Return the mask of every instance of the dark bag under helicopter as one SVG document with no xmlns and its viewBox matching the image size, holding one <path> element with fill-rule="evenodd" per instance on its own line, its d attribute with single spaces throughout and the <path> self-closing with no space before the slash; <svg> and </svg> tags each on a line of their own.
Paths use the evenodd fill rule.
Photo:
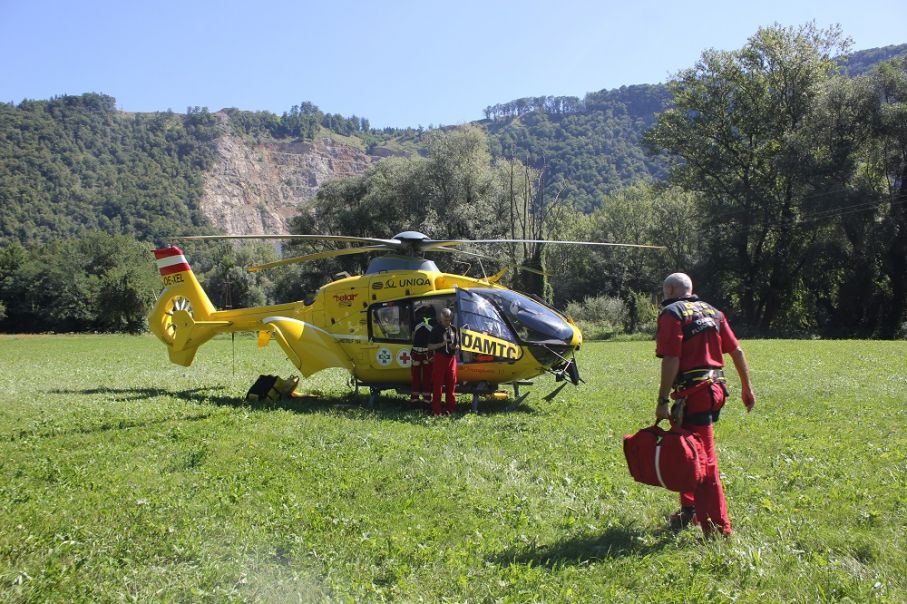
<svg viewBox="0 0 907 604">
<path fill-rule="evenodd" d="M 272 375 L 261 375 L 252 386 L 246 394 L 246 399 L 254 401 L 273 400 L 278 400 L 285 398 L 292 397 L 300 379 L 296 375 L 285 379 Z"/>
</svg>

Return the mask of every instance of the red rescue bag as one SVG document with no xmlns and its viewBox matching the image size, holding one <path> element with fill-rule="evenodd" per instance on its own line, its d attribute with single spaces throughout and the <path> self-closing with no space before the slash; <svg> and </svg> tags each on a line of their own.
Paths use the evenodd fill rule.
<svg viewBox="0 0 907 604">
<path fill-rule="evenodd" d="M 655 425 L 642 429 L 635 434 L 624 436 L 623 447 L 630 473 L 636 481 L 678 492 L 694 491 L 704 479 L 706 472 L 706 454 L 700 437 L 694 433 L 679 427 L 673 427 L 668 431 L 658 427 L 658 421 Z"/>
</svg>

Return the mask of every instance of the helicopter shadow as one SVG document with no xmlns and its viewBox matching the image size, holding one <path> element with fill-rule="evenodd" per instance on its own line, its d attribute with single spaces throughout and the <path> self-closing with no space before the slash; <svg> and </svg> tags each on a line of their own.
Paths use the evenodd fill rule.
<svg viewBox="0 0 907 604">
<path fill-rule="evenodd" d="M 176 417 L 134 418 L 124 416 L 120 417 L 104 417 L 87 425 L 77 425 L 73 427 L 64 427 L 52 425 L 37 429 L 21 429 L 5 434 L 0 434 L 0 442 L 11 442 L 31 438 L 52 438 L 150 427 L 175 421 L 188 422 L 207 420 L 213 413 L 203 411 L 198 413 L 183 414 Z M 108 395 L 115 401 L 133 402 L 147 400 L 157 397 L 176 397 L 196 403 L 213 400 L 207 393 L 213 388 L 200 388 L 179 393 L 158 388 L 101 388 L 75 390 L 55 389 L 46 392 L 50 394 L 73 395 Z"/>
<path fill-rule="evenodd" d="M 542 566 L 548 568 L 559 568 L 565 566 L 583 566 L 610 559 L 636 557 L 641 558 L 661 550 L 675 539 L 675 533 L 668 531 L 653 532 L 637 528 L 631 525 L 610 526 L 601 533 L 576 535 L 553 544 L 528 550 L 517 548 L 502 552 L 492 557 L 489 561 L 501 565 L 521 565 Z"/>
<path fill-rule="evenodd" d="M 331 400 L 315 395 L 304 395 L 287 399 L 253 401 L 245 398 L 227 394 L 216 394 L 227 390 L 226 386 L 212 386 L 191 389 L 177 390 L 162 388 L 124 388 L 102 387 L 87 389 L 69 390 L 57 389 L 48 391 L 53 394 L 78 395 L 90 396 L 97 395 L 106 395 L 118 401 L 140 402 L 162 397 L 175 399 L 194 404 L 212 404 L 217 406 L 267 411 L 277 409 L 305 413 L 325 410 L 334 407 L 356 406 L 345 404 L 343 399 Z"/>
<path fill-rule="evenodd" d="M 250 407 L 261 410 L 278 409 L 301 413 L 319 413 L 335 415 L 341 413 L 352 418 L 375 418 L 388 421 L 416 424 L 424 424 L 425 420 L 432 417 L 431 404 L 426 402 L 414 403 L 403 397 L 381 395 L 372 403 L 368 404 L 368 397 L 351 392 L 343 395 L 303 394 L 292 398 L 273 401 L 232 401 L 234 406 Z M 536 414 L 535 409 L 524 403 L 513 405 L 505 401 L 481 401 L 478 406 L 477 415 L 515 414 Z M 461 417 L 473 413 L 471 401 L 459 400 L 454 417 Z"/>
<path fill-rule="evenodd" d="M 239 408 L 263 412 L 279 410 L 303 414 L 342 414 L 361 418 L 370 417 L 393 421 L 417 424 L 432 416 L 429 403 L 413 404 L 404 398 L 385 396 L 379 396 L 373 404 L 369 405 L 366 397 L 352 392 L 338 396 L 332 396 L 319 393 L 305 393 L 289 398 L 259 400 L 253 401 L 245 398 L 215 393 L 227 390 L 223 385 L 182 390 L 171 390 L 163 388 L 121 388 L 103 387 L 75 390 L 54 389 L 49 393 L 72 395 L 106 395 L 121 401 L 142 401 L 162 397 L 168 397 L 196 404 L 211 404 L 224 407 Z M 532 414 L 537 411 L 522 401 L 516 405 L 506 401 L 483 401 L 479 403 L 478 415 L 511 414 L 515 413 Z M 471 403 L 461 401 L 458 405 L 456 416 L 471 412 Z"/>
<path fill-rule="evenodd" d="M 111 395 L 115 400 L 126 401 L 140 401 L 160 397 L 170 397 L 188 402 L 201 403 L 228 404 L 234 398 L 223 395 L 212 395 L 211 391 L 222 391 L 226 389 L 221 386 L 203 387 L 187 390 L 175 391 L 162 388 L 122 388 L 102 387 L 76 390 L 54 389 L 48 392 L 52 394 L 77 395 Z"/>
</svg>

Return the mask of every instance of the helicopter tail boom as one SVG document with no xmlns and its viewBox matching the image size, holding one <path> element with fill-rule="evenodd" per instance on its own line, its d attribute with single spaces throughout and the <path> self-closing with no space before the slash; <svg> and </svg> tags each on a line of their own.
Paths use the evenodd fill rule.
<svg viewBox="0 0 907 604">
<path fill-rule="evenodd" d="M 164 287 L 148 318 L 150 331 L 168 346 L 168 352 L 171 362 L 188 367 L 193 361 L 198 347 L 216 334 L 218 328 L 230 322 L 207 320 L 217 311 L 197 280 L 181 249 L 174 246 L 154 250 L 158 268 Z"/>
</svg>

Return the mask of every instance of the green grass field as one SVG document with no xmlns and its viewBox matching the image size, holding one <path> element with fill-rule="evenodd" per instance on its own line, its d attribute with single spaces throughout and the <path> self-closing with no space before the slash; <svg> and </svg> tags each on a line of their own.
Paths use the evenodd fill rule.
<svg viewBox="0 0 907 604">
<path fill-rule="evenodd" d="M 658 366 L 652 342 L 590 343 L 578 355 L 586 385 L 564 389 L 551 403 L 542 399 L 555 385 L 548 377 L 539 380 L 528 400 L 512 411 L 497 403 L 484 405 L 482 412 L 435 420 L 388 395 L 374 410 L 354 403 L 344 373 L 325 372 L 301 385 L 314 396 L 268 406 L 246 404 L 242 398 L 258 373 L 294 373 L 275 345 L 258 352 L 252 339 L 236 340 L 235 376 L 229 338 L 207 344 L 191 369 L 168 364 L 163 348 L 148 336 L 5 336 L 0 347 L 0 601 L 105 602 L 109 601 L 574 602 L 637 601 L 668 602 L 906 602 L 907 590 L 907 342 L 827 341 L 744 341 L 759 398 L 757 410 L 745 415 L 737 388 L 716 429 L 720 465 L 736 535 L 725 541 L 703 541 L 695 528 L 676 534 L 664 529 L 666 515 L 677 507 L 675 494 L 631 481 L 621 452 L 621 437 L 651 422 Z"/>
</svg>

